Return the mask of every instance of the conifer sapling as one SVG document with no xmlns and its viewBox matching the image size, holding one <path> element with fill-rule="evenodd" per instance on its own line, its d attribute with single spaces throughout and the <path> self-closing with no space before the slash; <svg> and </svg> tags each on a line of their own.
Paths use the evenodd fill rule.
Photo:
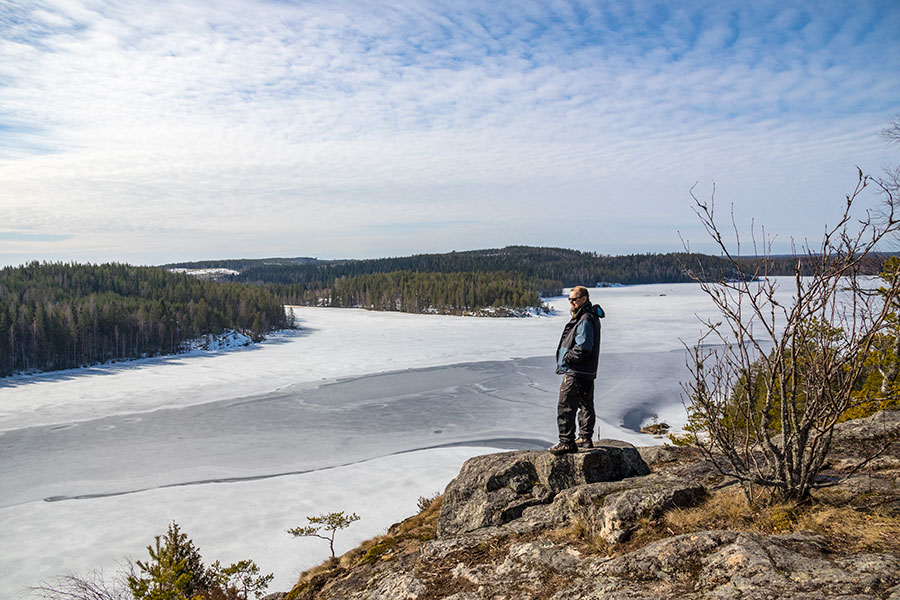
<svg viewBox="0 0 900 600">
<path fill-rule="evenodd" d="M 354 513 L 347 515 L 342 511 L 324 514 L 314 517 L 306 517 L 310 524 L 303 527 L 296 527 L 288 530 L 288 532 L 295 537 L 318 537 L 329 542 L 332 558 L 335 558 L 334 545 L 334 538 L 337 530 L 344 529 L 354 522 L 361 518 Z M 323 535 L 319 531 L 330 532 L 329 534 Z"/>
</svg>

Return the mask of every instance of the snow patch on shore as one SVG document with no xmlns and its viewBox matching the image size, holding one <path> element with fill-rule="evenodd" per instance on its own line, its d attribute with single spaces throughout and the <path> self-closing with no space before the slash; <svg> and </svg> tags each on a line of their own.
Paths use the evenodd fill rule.
<svg viewBox="0 0 900 600">
<path fill-rule="evenodd" d="M 178 273 L 184 273 L 202 279 L 207 279 L 226 276 L 238 275 L 240 271 L 224 268 L 203 268 L 199 269 L 181 268 L 170 268 L 168 271 Z"/>
<path fill-rule="evenodd" d="M 226 330 L 220 334 L 208 334 L 182 343 L 181 350 L 181 354 L 199 354 L 205 352 L 223 351 L 252 345 L 254 342 L 249 336 L 235 330 Z"/>
<path fill-rule="evenodd" d="M 555 315 L 555 311 L 546 304 L 541 307 L 533 307 L 517 308 L 505 306 L 497 307 L 486 307 L 463 313 L 464 316 L 487 317 L 517 318 L 545 317 Z"/>
</svg>

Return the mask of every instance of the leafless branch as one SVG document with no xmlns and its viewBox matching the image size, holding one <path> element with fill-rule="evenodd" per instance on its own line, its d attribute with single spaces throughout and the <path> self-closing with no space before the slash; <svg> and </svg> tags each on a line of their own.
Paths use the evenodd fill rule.
<svg viewBox="0 0 900 600">
<path fill-rule="evenodd" d="M 705 426 L 705 436 L 694 435 L 698 446 L 725 473 L 742 482 L 776 489 L 783 498 L 805 498 L 809 493 L 829 451 L 836 423 L 857 400 L 855 387 L 866 367 L 866 359 L 889 328 L 900 296 L 900 276 L 887 278 L 888 285 L 873 295 L 871 281 L 864 278 L 862 268 L 881 242 L 899 230 L 892 197 L 888 191 L 885 211 L 876 218 L 871 211 L 855 210 L 872 179 L 859 170 L 857 182 L 834 225 L 826 227 L 819 245 L 804 244 L 802 255 L 795 251 L 794 296 L 790 305 L 777 301 L 780 282 L 771 276 L 771 240 L 753 261 L 741 260 L 740 232 L 732 212 L 733 247 L 726 242 L 715 214 L 715 187 L 709 202 L 701 202 L 691 189 L 695 213 L 718 249 L 725 265 L 716 278 L 701 267 L 687 270 L 716 307 L 718 319 L 702 319 L 705 331 L 690 357 L 692 381 L 684 386 L 694 420 Z M 757 252 L 756 232 L 750 235 Z"/>
</svg>

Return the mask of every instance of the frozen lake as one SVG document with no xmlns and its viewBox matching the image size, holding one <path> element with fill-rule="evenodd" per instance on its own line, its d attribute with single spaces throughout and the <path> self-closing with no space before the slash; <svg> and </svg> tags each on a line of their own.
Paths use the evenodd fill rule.
<svg viewBox="0 0 900 600">
<path fill-rule="evenodd" d="M 25 588 L 57 575 L 100 568 L 111 575 L 126 557 L 144 559 L 146 546 L 175 519 L 194 540 L 207 562 L 250 558 L 277 577 L 269 591 L 288 590 L 300 572 L 328 557 L 327 544 L 317 539 L 292 539 L 284 530 L 305 523 L 305 516 L 336 510 L 356 511 L 363 519 L 338 535 L 336 551 L 343 552 L 415 512 L 417 497 L 440 492 L 469 456 L 509 448 L 542 448 L 556 441 L 555 408 L 559 378 L 554 373 L 553 353 L 567 315 L 566 298 L 551 300 L 559 315 L 529 319 L 484 319 L 298 307 L 301 331 L 281 334 L 256 347 L 200 356 L 163 358 L 0 381 L 0 597 L 28 597 Z M 653 412 L 676 427 L 684 421 L 679 384 L 687 376 L 682 341 L 693 343 L 701 330 L 696 314 L 707 314 L 711 306 L 695 284 L 670 284 L 592 290 L 591 297 L 606 308 L 596 400 L 600 435 L 647 445 L 659 441 L 634 432 Z"/>
</svg>

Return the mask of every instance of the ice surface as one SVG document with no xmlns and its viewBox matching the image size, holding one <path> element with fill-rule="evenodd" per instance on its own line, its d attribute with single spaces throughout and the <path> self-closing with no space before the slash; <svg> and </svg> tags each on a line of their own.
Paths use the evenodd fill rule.
<svg viewBox="0 0 900 600">
<path fill-rule="evenodd" d="M 568 311 L 566 297 L 549 300 L 559 315 L 545 318 L 500 319 L 376 312 L 352 309 L 295 308 L 302 331 L 271 336 L 265 344 L 197 357 L 175 356 L 1 380 L 0 431 L 29 426 L 80 421 L 116 414 L 131 413 L 205 403 L 232 397 L 243 397 L 274 391 L 290 385 L 394 370 L 445 365 L 454 363 L 552 355 Z M 710 306 L 694 284 L 663 284 L 593 290 L 592 299 L 601 303 L 609 316 L 603 321 L 603 353 L 681 350 L 681 340 L 695 341 L 701 329 L 695 314 L 709 314 Z"/>
<path fill-rule="evenodd" d="M 373 460 L 341 468 L 248 482 L 222 483 L 151 490 L 136 494 L 60 502 L 35 502 L 6 507 L 1 510 L 3 543 L 0 552 L 0 598 L 28 598 L 26 588 L 69 572 L 86 574 L 98 566 L 111 576 L 127 557 L 146 560 L 146 546 L 174 520 L 191 537 L 208 563 L 218 559 L 225 565 L 246 558 L 254 558 L 264 571 L 277 575 L 269 591 L 288 591 L 302 571 L 316 565 L 329 556 L 328 543 L 314 538 L 294 538 L 285 532 L 290 527 L 307 524 L 305 517 L 335 510 L 355 511 L 362 519 L 335 537 L 335 551 L 342 554 L 364 540 L 384 533 L 387 526 L 417 512 L 417 498 L 439 492 L 455 476 L 465 458 L 497 450 L 489 448 L 467 447 L 424 451 Z"/>
<path fill-rule="evenodd" d="M 284 530 L 304 523 L 304 516 L 335 510 L 356 511 L 364 518 L 339 537 L 344 550 L 414 512 L 417 497 L 441 491 L 467 457 L 501 448 L 536 447 L 555 441 L 555 405 L 559 379 L 553 372 L 553 354 L 568 311 L 565 297 L 550 300 L 559 315 L 543 318 L 489 319 L 314 308 L 296 308 L 302 331 L 275 335 L 262 345 L 196 356 L 179 356 L 4 380 L 0 384 L 0 597 L 16 597 L 24 587 L 54 575 L 100 567 L 111 573 L 124 557 L 143 558 L 146 545 L 176 519 L 211 561 L 252 558 L 277 577 L 271 591 L 288 589 L 299 572 L 329 555 L 324 541 L 291 539 Z M 673 284 L 594 289 L 591 297 L 606 309 L 597 397 L 600 435 L 648 445 L 659 441 L 632 431 L 654 413 L 675 426 L 683 421 L 679 382 L 685 375 L 682 342 L 695 342 L 701 329 L 696 314 L 709 315 L 710 303 L 693 284 Z"/>
</svg>

